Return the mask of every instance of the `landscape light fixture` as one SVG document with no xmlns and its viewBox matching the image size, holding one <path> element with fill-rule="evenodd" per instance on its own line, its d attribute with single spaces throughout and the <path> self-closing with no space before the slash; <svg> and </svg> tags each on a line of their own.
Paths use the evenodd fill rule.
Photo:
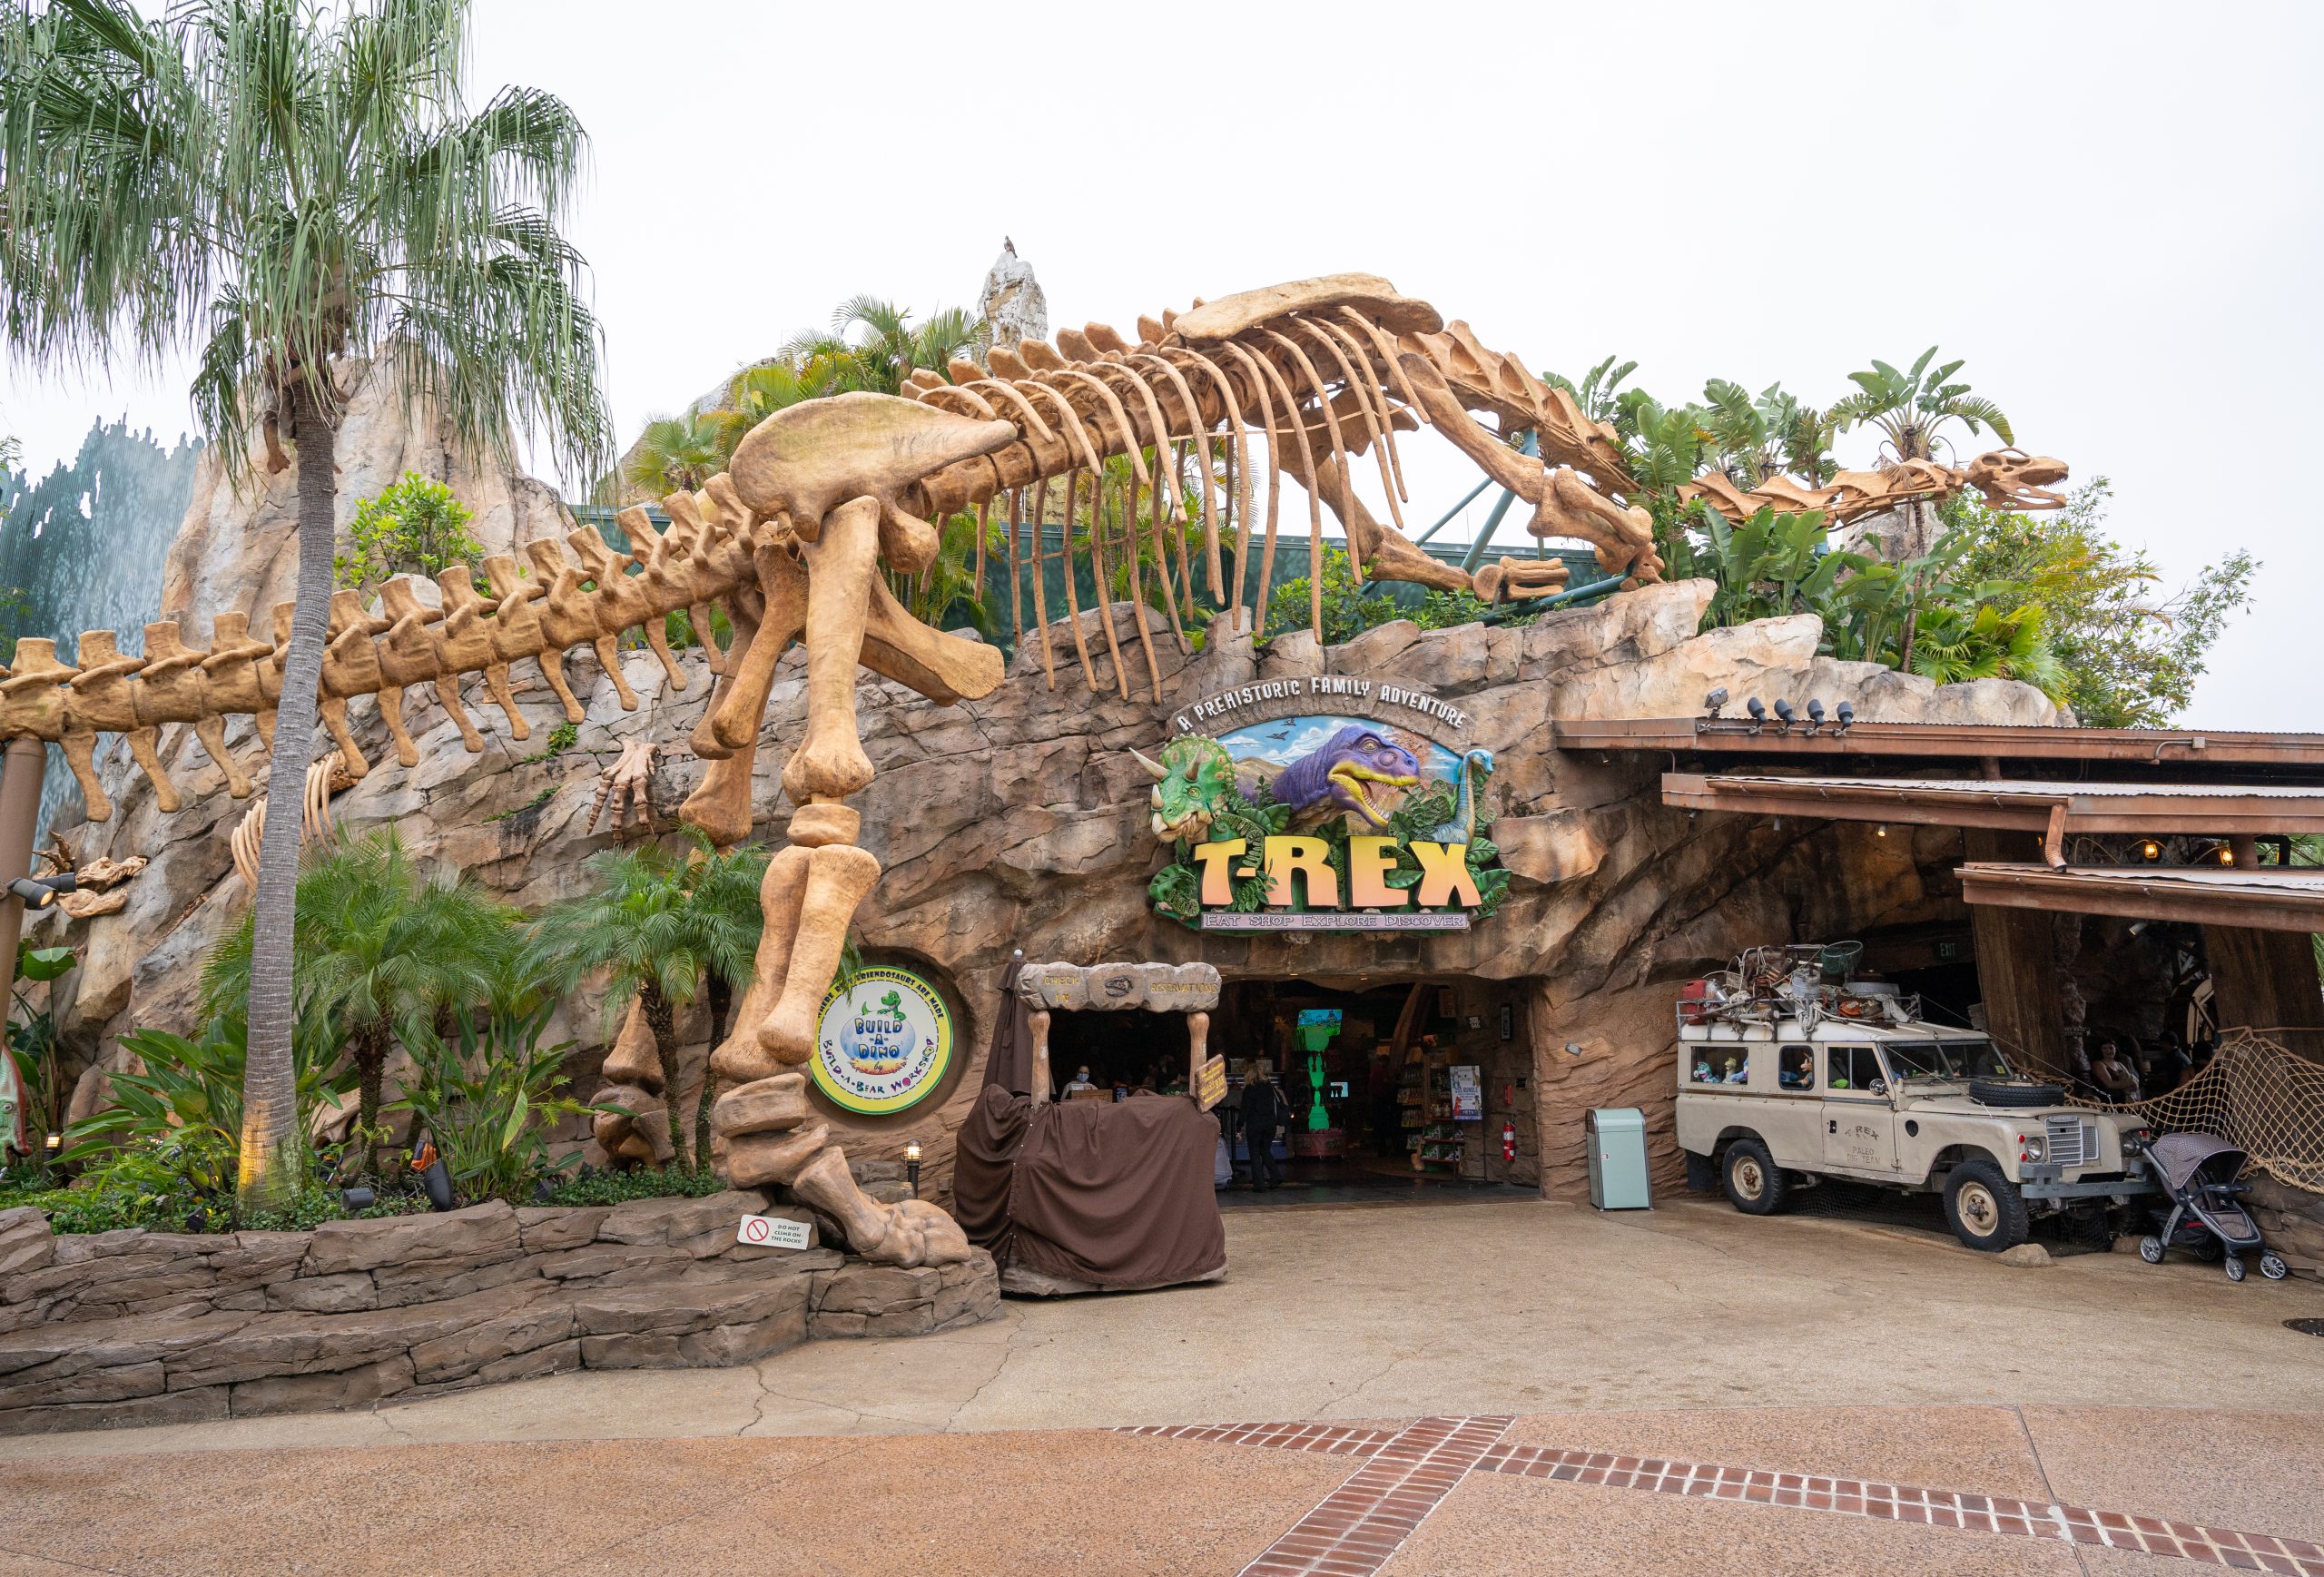
<svg viewBox="0 0 2324 1577">
<path fill-rule="evenodd" d="M 908 1141 L 905 1149 L 905 1158 L 911 1197 L 917 1200 L 921 1158 L 921 1146 L 918 1140 Z"/>
<path fill-rule="evenodd" d="M 1718 719 L 1728 698 L 1728 691 L 1723 686 L 1712 691 L 1706 695 L 1704 702 L 1707 718 Z"/>
<path fill-rule="evenodd" d="M 1756 734 L 1763 730 L 1767 718 L 1767 709 L 1759 698 L 1755 695 L 1747 699 L 1746 707 L 1753 721 L 1751 734 Z"/>
<path fill-rule="evenodd" d="M 1851 703 L 1844 700 L 1838 704 L 1837 714 L 1838 720 L 1839 731 L 1844 733 L 1852 726 L 1855 721 L 1855 711 Z"/>
<path fill-rule="evenodd" d="M 1825 724 L 1827 716 L 1826 707 L 1819 699 L 1810 698 L 1806 705 L 1810 721 L 1807 733 L 1811 736 Z"/>
<path fill-rule="evenodd" d="M 9 882 L 7 888 L 8 893 L 23 901 L 27 911 L 41 911 L 51 907 L 60 894 L 77 891 L 77 875 L 68 872 L 45 877 L 26 877 Z"/>
<path fill-rule="evenodd" d="M 1774 708 L 1782 724 L 1782 731 L 1787 734 L 1797 720 L 1795 710 L 1787 700 L 1778 697 L 1774 704 Z"/>
<path fill-rule="evenodd" d="M 370 1207 L 376 1203 L 376 1191 L 369 1187 L 356 1186 L 341 1191 L 341 1205 L 350 1215 Z"/>
</svg>

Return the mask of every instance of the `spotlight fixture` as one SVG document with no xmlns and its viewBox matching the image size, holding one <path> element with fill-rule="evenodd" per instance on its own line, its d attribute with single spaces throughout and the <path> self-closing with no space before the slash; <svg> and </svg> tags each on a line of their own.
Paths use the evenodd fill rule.
<svg viewBox="0 0 2324 1577">
<path fill-rule="evenodd" d="M 1755 695 L 1747 699 L 1746 707 L 1753 721 L 1752 732 L 1755 735 L 1763 729 L 1767 719 L 1767 709 L 1759 698 Z"/>
<path fill-rule="evenodd" d="M 1810 698 L 1806 706 L 1810 722 L 1807 732 L 1811 736 L 1823 725 L 1827 718 L 1827 711 L 1820 699 Z"/>
<path fill-rule="evenodd" d="M 1852 726 L 1855 721 L 1855 711 L 1851 703 L 1844 700 L 1838 704 L 1837 711 L 1839 731 L 1844 732 Z"/>
<path fill-rule="evenodd" d="M 1787 733 L 1797 721 L 1797 716 L 1794 709 L 1787 700 L 1778 697 L 1774 704 L 1774 710 L 1781 722 L 1783 732 Z"/>
<path fill-rule="evenodd" d="M 7 883 L 7 893 L 23 901 L 27 910 L 37 912 L 49 908 L 60 894 L 77 891 L 77 874 L 69 872 L 45 877 L 28 877 L 17 879 Z"/>
<path fill-rule="evenodd" d="M 1712 691 L 1706 695 L 1704 702 L 1707 718 L 1718 719 L 1728 699 L 1728 691 L 1723 686 Z"/>
<path fill-rule="evenodd" d="M 341 1206 L 351 1215 L 376 1204 L 376 1191 L 369 1187 L 357 1186 L 341 1190 Z"/>
<path fill-rule="evenodd" d="M 921 1158 L 921 1146 L 917 1139 L 908 1142 L 905 1148 L 905 1156 L 909 1182 L 912 1198 L 917 1200 Z"/>
<path fill-rule="evenodd" d="M 2141 859 L 2146 862 L 2152 863 L 2160 861 L 2162 852 L 2161 844 L 2154 839 L 2149 838 L 2142 841 L 2138 846 L 2138 853 Z"/>
</svg>

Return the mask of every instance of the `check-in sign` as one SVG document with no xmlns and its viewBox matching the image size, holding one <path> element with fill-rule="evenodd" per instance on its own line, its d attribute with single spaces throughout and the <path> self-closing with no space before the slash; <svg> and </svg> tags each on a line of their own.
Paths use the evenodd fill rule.
<svg viewBox="0 0 2324 1577">
<path fill-rule="evenodd" d="M 1195 1076 L 1195 1091 L 1200 1110 L 1208 1111 L 1219 1104 L 1226 1091 L 1226 1060 L 1222 1057 L 1213 1057 L 1206 1060 Z"/>
<path fill-rule="evenodd" d="M 783 1217 L 752 1215 L 742 1217 L 738 1225 L 737 1241 L 743 1246 L 790 1249 L 803 1249 L 809 1247 L 812 1230 L 808 1223 Z"/>
</svg>

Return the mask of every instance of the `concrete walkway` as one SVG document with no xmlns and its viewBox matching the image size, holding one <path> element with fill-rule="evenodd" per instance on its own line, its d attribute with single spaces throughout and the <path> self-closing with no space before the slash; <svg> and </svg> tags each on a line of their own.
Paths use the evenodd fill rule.
<svg viewBox="0 0 2324 1577">
<path fill-rule="evenodd" d="M 911 1341 L 819 1343 L 740 1371 L 575 1375 L 375 1411 L 0 1441 L 0 1577 L 176 1573 L 856 1573 L 913 1570 L 1412 1577 L 1445 1573 L 2024 1573 L 2165 1577 L 2202 1565 L 2324 1576 L 2324 1345 L 2281 1322 L 2324 1314 L 2324 1286 L 2229 1282 L 2216 1267 L 2094 1253 L 2017 1269 L 1914 1228 L 1837 1217 L 1742 1218 L 1718 1203 L 1683 1201 L 1620 1217 L 1536 1203 L 1231 1212 L 1229 1282 L 1166 1293 L 1015 1306 L 985 1327 Z"/>
<path fill-rule="evenodd" d="M 1832 1217 L 1744 1217 L 1716 1201 L 1680 1199 L 1651 1212 L 1612 1215 L 1542 1202 L 1230 1211 L 1227 1281 L 1156 1293 L 1010 1305 L 999 1322 L 908 1342 L 820 1342 L 738 1370 L 576 1374 L 364 1412 L 0 1440 L 0 1461 L 83 1454 L 453 1442 L 734 1435 L 827 1435 L 1689 1407 L 1973 1404 L 2197 1407 L 2226 1405 L 2324 1414 L 2324 1345 L 2281 1322 L 2324 1314 L 2324 1287 L 2311 1282 L 2230 1284 L 2218 1268 L 2179 1258 L 2151 1267 L 2129 1253 L 2081 1255 L 2032 1269 L 2004 1265 L 1933 1233 Z"/>
</svg>

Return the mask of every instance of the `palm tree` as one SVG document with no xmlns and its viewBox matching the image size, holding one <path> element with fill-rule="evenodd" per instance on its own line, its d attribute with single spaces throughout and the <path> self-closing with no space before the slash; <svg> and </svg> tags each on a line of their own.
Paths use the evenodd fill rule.
<svg viewBox="0 0 2324 1577">
<path fill-rule="evenodd" d="M 2005 443 L 2014 442 L 2008 419 L 1992 400 L 1973 394 L 1968 384 L 1946 382 L 1965 362 L 1958 360 L 1930 369 L 1938 348 L 1931 346 L 1905 373 L 1876 359 L 1871 369 L 1848 374 L 1859 391 L 1843 398 L 1826 413 L 1840 432 L 1862 421 L 1877 426 L 1885 436 L 1879 460 L 1884 468 L 1908 461 L 1931 459 L 1938 432 L 1950 421 L 1963 422 L 1973 436 L 1986 425 Z"/>
<path fill-rule="evenodd" d="M 1755 398 L 1731 380 L 1714 379 L 1707 381 L 1705 422 L 1734 481 L 1748 491 L 1787 472 L 1814 487 L 1827 481 L 1837 469 L 1827 451 L 1835 429 L 1830 417 L 1809 407 L 1775 383 Z"/>
<path fill-rule="evenodd" d="M 842 303 L 834 311 L 828 331 L 803 331 L 778 353 L 803 379 L 826 382 L 819 392 L 868 391 L 896 394 L 913 370 L 923 369 L 940 374 L 954 357 L 974 359 L 981 354 L 990 336 L 986 324 L 973 313 L 959 309 L 940 310 L 922 325 L 913 328 L 908 310 L 868 295 L 860 295 Z"/>
<path fill-rule="evenodd" d="M 583 298 L 586 265 L 557 229 L 582 162 L 586 134 L 564 103 L 535 90 L 509 87 L 472 111 L 460 92 L 468 0 L 356 0 L 322 13 L 304 0 L 182 0 L 152 21 L 129 0 L 54 0 L 7 7 L 0 32 L 0 311 L 17 356 L 45 367 L 198 351 L 192 401 L 199 426 L 239 481 L 251 471 L 255 437 L 272 472 L 297 463 L 298 577 L 269 781 L 300 784 L 310 763 L 332 578 L 336 441 L 358 356 L 372 356 L 448 422 L 455 439 L 509 458 L 513 428 L 539 434 L 580 474 L 602 466 L 607 427 L 597 384 L 598 328 Z M 281 1207 L 296 1187 L 291 1046 L 299 817 L 270 818 L 256 884 L 244 1123 L 238 1189 L 244 1210 Z"/>
<path fill-rule="evenodd" d="M 717 413 L 689 412 L 683 415 L 649 420 L 623 464 L 621 480 L 631 493 L 658 499 L 674 491 L 696 492 L 724 467 L 733 448 Z"/>
<path fill-rule="evenodd" d="M 675 1165 L 693 1170 L 685 1129 L 676 1115 L 680 1090 L 675 1011 L 702 995 L 707 975 L 726 992 L 749 979 L 762 923 L 756 892 L 765 858 L 748 847 L 719 856 L 705 835 L 689 831 L 695 845 L 691 860 L 656 844 L 599 852 L 586 862 L 593 890 L 546 912 L 537 924 L 531 946 L 532 971 L 568 991 L 601 971 L 607 978 L 606 1016 L 609 1028 L 636 1000 L 657 1043 Z M 724 998 L 713 996 L 714 1035 L 724 1030 Z M 707 1108 L 697 1117 L 698 1129 L 706 1132 Z"/>
<path fill-rule="evenodd" d="M 493 995 L 495 961 L 515 925 L 515 912 L 493 902 L 457 872 L 428 876 L 417 867 L 390 828 L 359 840 L 334 840 L 301 872 L 298 885 L 294 994 L 303 1030 L 343 1046 L 359 1080 L 359 1121 L 369 1173 L 378 1174 L 379 1117 L 384 1070 L 400 1028 L 414 1018 L 429 1019 L 447 1010 L 464 1010 Z M 241 1013 L 251 984 L 253 924 L 248 916 L 212 952 L 202 972 L 203 1012 L 212 1019 Z"/>
</svg>

